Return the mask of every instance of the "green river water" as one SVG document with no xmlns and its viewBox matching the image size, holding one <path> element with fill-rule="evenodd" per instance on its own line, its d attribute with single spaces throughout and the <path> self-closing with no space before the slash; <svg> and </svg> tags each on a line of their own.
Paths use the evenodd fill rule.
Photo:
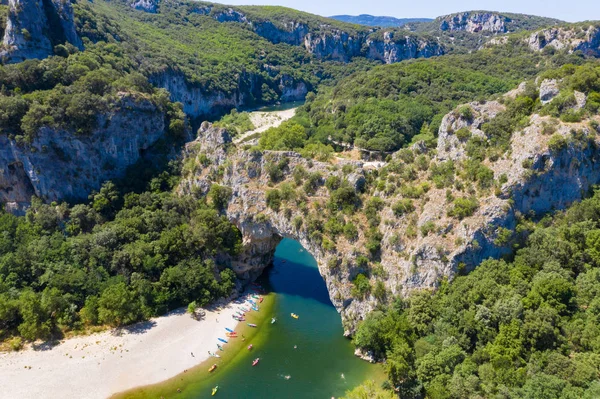
<svg viewBox="0 0 600 399">
<path fill-rule="evenodd" d="M 278 318 L 275 324 L 266 323 L 253 341 L 254 351 L 242 350 L 239 355 L 218 374 L 187 391 L 187 398 L 210 398 L 212 386 L 220 385 L 215 398 L 285 398 L 304 399 L 340 397 L 347 391 L 377 373 L 378 368 L 355 357 L 350 340 L 344 338 L 340 317 L 331 303 L 323 280 L 319 274 L 315 259 L 294 240 L 284 239 L 276 249 L 274 265 L 259 282 L 268 290 L 276 294 L 271 316 Z M 250 365 L 255 357 L 260 357 L 260 362 L 255 368 Z M 300 316 L 297 320 L 289 316 L 292 311 Z"/>
</svg>

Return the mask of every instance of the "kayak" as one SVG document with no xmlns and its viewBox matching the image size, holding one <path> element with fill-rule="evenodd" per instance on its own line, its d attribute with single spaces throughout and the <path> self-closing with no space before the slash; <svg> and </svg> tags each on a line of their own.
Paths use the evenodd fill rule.
<svg viewBox="0 0 600 399">
<path fill-rule="evenodd" d="M 255 324 L 251 323 L 247 323 L 248 326 L 256 328 L 258 326 Z"/>
<path fill-rule="evenodd" d="M 252 366 L 256 366 L 259 362 L 260 358 L 256 358 L 252 363 Z"/>
<path fill-rule="evenodd" d="M 238 337 L 235 333 L 231 334 L 233 333 L 227 333 L 227 337 L 232 338 L 236 338 Z"/>
<path fill-rule="evenodd" d="M 295 318 L 296 319 L 300 318 L 299 317 L 297 314 L 293 313 L 291 313 L 291 317 Z"/>
<path fill-rule="evenodd" d="M 228 341 L 222 338 L 218 338 L 218 340 L 224 343 L 227 343 Z"/>
<path fill-rule="evenodd" d="M 215 365 L 214 363 L 209 369 L 208 371 L 212 373 L 217 367 L 216 363 Z"/>
<path fill-rule="evenodd" d="M 229 332 L 232 333 L 235 332 L 229 328 L 226 327 L 225 329 Z"/>
<path fill-rule="evenodd" d="M 276 318 L 273 317 L 271 321 L 271 324 L 274 324 L 276 322 Z"/>
<path fill-rule="evenodd" d="M 208 354 L 209 352 L 209 356 L 213 357 L 220 358 L 220 355 L 217 354 L 209 351 Z"/>
<path fill-rule="evenodd" d="M 218 386 L 218 385 L 214 387 L 212 391 L 212 396 L 214 396 L 217 392 L 219 387 Z"/>
<path fill-rule="evenodd" d="M 254 305 L 252 309 L 257 312 L 259 312 L 259 308 L 255 306 Z"/>
<path fill-rule="evenodd" d="M 264 299 L 264 297 L 260 297 L 259 302 L 260 303 L 262 303 Z"/>
<path fill-rule="evenodd" d="M 217 344 L 218 349 L 222 351 L 224 350 L 221 345 Z"/>
<path fill-rule="evenodd" d="M 252 298 L 259 299 L 259 296 L 257 295 L 252 295 Z"/>
<path fill-rule="evenodd" d="M 251 343 L 247 348 L 248 350 L 252 350 L 253 346 Z"/>
</svg>

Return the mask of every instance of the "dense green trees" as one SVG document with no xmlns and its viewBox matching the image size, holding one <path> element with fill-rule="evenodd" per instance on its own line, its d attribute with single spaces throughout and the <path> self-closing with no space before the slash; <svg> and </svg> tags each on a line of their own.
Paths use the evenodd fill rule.
<svg viewBox="0 0 600 399">
<path fill-rule="evenodd" d="M 156 315 L 194 301 L 201 306 L 231 293 L 236 279 L 234 272 L 213 261 L 217 254 L 236 253 L 240 244 L 240 234 L 227 220 L 203 201 L 156 192 L 132 193 L 122 196 L 113 184 L 107 182 L 99 192 L 90 196 L 91 202 L 70 207 L 64 204 L 44 204 L 35 199 L 24 218 L 2 212 L 0 218 L 0 339 L 18 335 L 29 340 L 44 339 L 61 332 L 97 324 L 119 326 Z"/>
<path fill-rule="evenodd" d="M 414 137 L 434 145 L 434 138 L 443 116 L 461 103 L 487 99 L 494 95 L 506 92 L 522 81 L 529 79 L 546 70 L 569 62 L 580 64 L 585 60 L 577 55 L 557 55 L 552 58 L 541 54 L 533 54 L 516 42 L 507 45 L 479 51 L 468 55 L 453 55 L 424 60 L 414 60 L 391 65 L 379 66 L 365 72 L 359 72 L 342 80 L 332 88 L 321 88 L 317 96 L 308 96 L 306 105 L 302 107 L 291 122 L 303 126 L 309 142 L 338 143 L 352 144 L 371 150 L 387 152 L 396 150 L 410 143 Z M 526 92 L 523 98 L 516 101 L 501 121 L 513 123 L 532 110 L 533 102 L 522 104 L 531 93 Z M 504 134 L 512 132 L 511 126 L 501 125 L 489 127 L 497 129 L 492 133 L 502 138 Z M 594 78 L 590 73 L 577 79 L 573 85 L 584 84 Z M 471 112 L 466 107 L 462 112 Z M 511 61 L 505 62 L 508 57 Z"/>
<path fill-rule="evenodd" d="M 455 278 L 451 283 L 443 282 L 438 292 L 417 291 L 403 301 L 398 301 L 385 309 L 374 312 L 361 324 L 355 337 L 355 344 L 381 358 L 387 358 L 385 365 L 389 378 L 400 390 L 402 398 L 421 397 L 423 393 L 429 398 L 499 397 L 514 398 L 591 398 L 597 396 L 600 388 L 600 347 L 598 321 L 600 298 L 600 245 L 600 191 L 592 197 L 573 206 L 570 210 L 556 216 L 554 223 L 540 223 L 530 235 L 525 246 L 517 252 L 513 261 L 487 260 L 468 275 Z"/>
</svg>

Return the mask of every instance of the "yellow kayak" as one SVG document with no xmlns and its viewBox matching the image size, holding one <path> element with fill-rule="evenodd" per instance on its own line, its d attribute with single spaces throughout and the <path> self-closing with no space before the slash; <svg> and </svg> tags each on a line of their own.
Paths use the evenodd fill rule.
<svg viewBox="0 0 600 399">
<path fill-rule="evenodd" d="M 218 386 L 215 386 L 212 391 L 212 396 L 213 396 L 217 393 L 218 389 Z"/>
<path fill-rule="evenodd" d="M 297 314 L 293 313 L 291 313 L 291 317 L 295 318 L 296 319 L 300 318 L 299 317 Z"/>
<path fill-rule="evenodd" d="M 213 372 L 217 367 L 216 363 L 215 365 L 214 363 L 209 369 L 208 371 L 211 372 Z"/>
</svg>

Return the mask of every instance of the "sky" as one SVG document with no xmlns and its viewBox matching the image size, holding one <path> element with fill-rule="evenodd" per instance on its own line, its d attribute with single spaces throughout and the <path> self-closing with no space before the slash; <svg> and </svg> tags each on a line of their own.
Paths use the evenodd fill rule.
<svg viewBox="0 0 600 399">
<path fill-rule="evenodd" d="M 570 22 L 589 20 L 600 20 L 600 0 L 464 0 L 460 1 L 444 0 L 372 0 L 368 1 L 360 0 L 223 0 L 214 0 L 220 2 L 232 5 L 281 5 L 324 16 L 343 14 L 355 15 L 365 14 L 391 16 L 399 18 L 422 17 L 431 18 L 460 11 L 475 10 L 489 10 L 530 14 L 555 18 Z"/>
</svg>

